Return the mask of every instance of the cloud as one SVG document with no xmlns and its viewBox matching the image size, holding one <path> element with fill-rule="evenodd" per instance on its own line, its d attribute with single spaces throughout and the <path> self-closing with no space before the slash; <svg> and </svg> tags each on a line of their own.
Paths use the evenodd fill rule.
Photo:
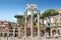
<svg viewBox="0 0 61 40">
<path fill-rule="evenodd" d="M 24 12 L 17 12 L 16 15 L 24 15 Z"/>
</svg>

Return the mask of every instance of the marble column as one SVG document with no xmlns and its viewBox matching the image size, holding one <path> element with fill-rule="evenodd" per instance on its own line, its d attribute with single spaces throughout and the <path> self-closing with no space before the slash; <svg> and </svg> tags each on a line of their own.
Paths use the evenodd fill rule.
<svg viewBox="0 0 61 40">
<path fill-rule="evenodd" d="M 40 20 L 39 22 L 40 15 L 38 13 L 38 37 L 40 37 Z"/>
<path fill-rule="evenodd" d="M 33 37 L 33 14 L 31 14 L 31 37 Z M 32 13 L 33 13 L 33 12 L 32 11 Z"/>
<path fill-rule="evenodd" d="M 27 11 L 23 12 L 25 13 L 24 17 L 25 15 L 25 21 L 24 30 L 25 40 L 27 40 Z"/>
</svg>

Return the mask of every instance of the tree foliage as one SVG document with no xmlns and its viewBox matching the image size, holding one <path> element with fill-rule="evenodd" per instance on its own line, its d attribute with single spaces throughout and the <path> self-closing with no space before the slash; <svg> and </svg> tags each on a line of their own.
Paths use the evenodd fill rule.
<svg viewBox="0 0 61 40">
<path fill-rule="evenodd" d="M 41 16 L 42 19 L 46 17 L 54 16 L 60 14 L 58 12 L 52 9 L 50 9 L 45 11 L 44 10 L 44 14 L 43 12 Z"/>
<path fill-rule="evenodd" d="M 32 27 L 35 28 L 33 29 L 37 31 L 38 29 L 38 27 L 37 26 Z"/>
<path fill-rule="evenodd" d="M 47 17 L 54 16 L 60 14 L 58 12 L 52 9 L 50 9 L 45 11 L 41 14 L 40 15 L 40 19 L 43 19 Z M 24 19 L 25 19 L 24 15 L 15 15 L 14 17 L 18 19 L 18 23 L 21 25 L 24 24 Z M 33 20 L 36 19 L 37 19 L 37 14 L 39 13 L 33 13 L 33 18 L 34 16 Z M 30 19 L 31 15 L 27 15 L 27 19 Z M 37 20 L 35 20 L 34 22 L 34 26 L 35 24 Z"/>
<path fill-rule="evenodd" d="M 23 18 L 23 15 L 16 15 L 13 17 L 18 18 Z"/>
<path fill-rule="evenodd" d="M 59 26 L 55 25 L 52 25 L 51 28 L 57 28 Z"/>
<path fill-rule="evenodd" d="M 13 17 L 17 18 L 17 21 L 20 26 L 24 23 L 24 16 L 22 15 L 16 15 Z"/>
</svg>

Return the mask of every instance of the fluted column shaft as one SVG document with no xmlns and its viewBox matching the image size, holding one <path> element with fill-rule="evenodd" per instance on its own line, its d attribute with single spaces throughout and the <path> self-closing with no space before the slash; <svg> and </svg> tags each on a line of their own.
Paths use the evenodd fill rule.
<svg viewBox="0 0 61 40">
<path fill-rule="evenodd" d="M 39 21 L 40 16 L 38 12 L 38 38 L 40 35 L 40 19 Z"/>
<path fill-rule="evenodd" d="M 27 14 L 26 13 L 28 12 L 25 12 L 25 21 L 24 30 L 25 34 L 24 32 L 26 38 L 27 36 Z"/>
<path fill-rule="evenodd" d="M 31 37 L 33 37 L 33 14 L 31 14 Z M 33 12 L 32 11 L 32 13 L 33 13 Z"/>
</svg>

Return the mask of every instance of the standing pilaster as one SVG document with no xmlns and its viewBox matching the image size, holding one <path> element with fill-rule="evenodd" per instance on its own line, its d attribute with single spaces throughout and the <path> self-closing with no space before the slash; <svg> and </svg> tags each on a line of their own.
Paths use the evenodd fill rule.
<svg viewBox="0 0 61 40">
<path fill-rule="evenodd" d="M 7 37 L 9 36 L 9 30 L 8 28 Z"/>
<path fill-rule="evenodd" d="M 4 36 L 4 31 L 3 33 L 3 38 Z"/>
<path fill-rule="evenodd" d="M 60 31 L 60 37 L 61 35 L 61 27 L 59 31 Z"/>
<path fill-rule="evenodd" d="M 52 28 L 50 31 L 51 38 L 53 36 L 52 33 Z"/>
<path fill-rule="evenodd" d="M 5 37 L 4 36 L 5 31 L 4 33 L 5 29 L 4 28 L 2 33 L 4 34 L 1 36 Z"/>
<path fill-rule="evenodd" d="M 18 27 L 18 36 L 20 39 L 20 27 Z"/>
<path fill-rule="evenodd" d="M 15 27 L 13 30 L 13 37 L 15 37 Z"/>
</svg>

